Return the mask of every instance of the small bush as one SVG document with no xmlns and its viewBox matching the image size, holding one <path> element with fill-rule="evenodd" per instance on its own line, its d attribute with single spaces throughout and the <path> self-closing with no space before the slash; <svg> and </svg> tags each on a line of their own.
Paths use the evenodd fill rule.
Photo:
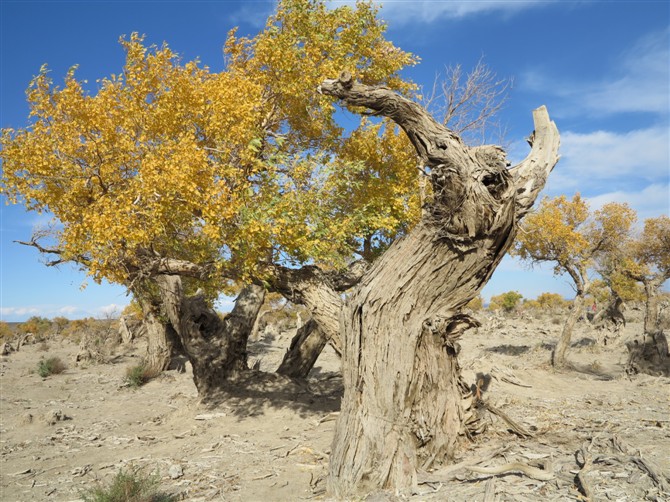
<svg viewBox="0 0 670 502">
<path fill-rule="evenodd" d="M 37 372 L 43 379 L 53 374 L 59 374 L 65 371 L 67 368 L 66 364 L 58 357 L 52 357 L 45 360 L 41 360 L 38 364 Z"/>
<path fill-rule="evenodd" d="M 125 381 L 131 388 L 139 388 L 160 374 L 161 373 L 150 368 L 145 362 L 142 362 L 135 366 L 127 367 Z"/>
<path fill-rule="evenodd" d="M 173 496 L 159 492 L 160 477 L 155 473 L 148 476 L 138 472 L 132 473 L 127 473 L 121 470 L 117 474 L 108 486 L 101 486 L 88 490 L 81 495 L 85 502 L 171 502 L 176 500 Z"/>
</svg>

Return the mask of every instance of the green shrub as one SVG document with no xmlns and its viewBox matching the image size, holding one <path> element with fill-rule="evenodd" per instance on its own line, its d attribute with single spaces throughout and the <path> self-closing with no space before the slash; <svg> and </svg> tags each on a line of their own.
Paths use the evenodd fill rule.
<svg viewBox="0 0 670 502">
<path fill-rule="evenodd" d="M 508 313 L 514 311 L 519 304 L 523 296 L 519 293 L 515 291 L 510 291 L 496 296 L 492 296 L 489 305 L 489 310 L 499 310 L 501 309 Z"/>
<path fill-rule="evenodd" d="M 172 496 L 158 491 L 160 480 L 159 476 L 155 473 L 148 476 L 138 472 L 132 473 L 127 473 L 122 470 L 120 470 L 108 486 L 100 486 L 88 490 L 80 495 L 85 502 L 171 502 L 177 499 Z"/>
<path fill-rule="evenodd" d="M 66 363 L 65 365 L 59 357 L 52 357 L 45 360 L 41 360 L 38 364 L 37 372 L 43 379 L 53 374 L 59 374 L 67 369 Z"/>
<path fill-rule="evenodd" d="M 132 388 L 139 388 L 161 373 L 150 368 L 145 362 L 141 362 L 140 364 L 128 367 L 126 370 L 125 382 Z"/>
</svg>

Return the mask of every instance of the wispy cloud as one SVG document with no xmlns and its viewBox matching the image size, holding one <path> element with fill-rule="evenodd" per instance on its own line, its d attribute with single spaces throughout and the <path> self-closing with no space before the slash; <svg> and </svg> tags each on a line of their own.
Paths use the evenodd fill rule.
<svg viewBox="0 0 670 502">
<path fill-rule="evenodd" d="M 108 305 L 97 308 L 97 316 L 107 318 L 114 318 L 119 316 L 126 305 L 120 305 L 113 303 Z"/>
<path fill-rule="evenodd" d="M 569 131 L 563 132 L 561 136 L 561 160 L 555 171 L 556 177 L 553 181 L 559 181 L 563 188 L 569 188 L 586 185 L 601 185 L 603 181 L 627 179 L 630 183 L 631 178 L 647 182 L 667 179 L 670 162 L 670 129 L 666 126 L 657 126 L 649 128 L 620 133 L 608 131 L 596 131 L 588 133 L 580 133 Z"/>
<path fill-rule="evenodd" d="M 578 191 L 587 196 L 595 208 L 607 202 L 628 202 L 639 214 L 640 219 L 668 213 L 670 201 L 670 170 L 670 129 L 666 126 L 657 126 L 649 128 L 620 133 L 608 131 L 597 131 L 589 133 L 563 132 L 561 139 L 561 159 L 548 181 L 546 191 L 550 196 L 561 194 L 571 194 Z"/>
<path fill-rule="evenodd" d="M 587 198 L 591 209 L 597 209 L 610 202 L 627 203 L 638 212 L 638 221 L 641 222 L 648 218 L 657 217 L 663 214 L 670 214 L 670 183 L 657 183 L 650 185 L 639 191 L 629 191 L 621 190 L 602 194 L 593 197 Z"/>
<path fill-rule="evenodd" d="M 667 89 L 670 84 L 670 67 L 667 63 L 670 59 L 670 30 L 665 30 L 646 35 L 621 55 L 615 68 L 602 78 L 594 81 L 585 81 L 571 80 L 536 71 L 528 71 L 517 81 L 520 86 L 528 90 L 540 91 L 545 94 L 552 94 L 563 101 L 562 113 L 570 115 L 583 114 L 586 110 L 595 115 L 607 115 L 630 112 L 640 112 L 656 114 L 666 118 L 670 112 L 670 94 Z"/>
<path fill-rule="evenodd" d="M 432 23 L 439 20 L 452 19 L 459 19 L 479 14 L 496 12 L 510 15 L 529 8 L 544 6 L 553 2 L 553 0 L 442 0 L 377 0 L 373 2 L 382 6 L 380 17 L 396 26 L 411 23 Z M 355 2 L 350 0 L 332 1 L 333 6 L 347 4 L 352 6 Z"/>
<path fill-rule="evenodd" d="M 253 28 L 259 29 L 263 27 L 269 15 L 274 11 L 276 2 L 269 0 L 267 1 L 255 1 L 243 3 L 241 7 L 234 11 L 229 13 L 225 21 L 227 25 L 231 24 L 236 25 L 247 25 Z"/>
<path fill-rule="evenodd" d="M 40 310 L 35 307 L 2 307 L 0 310 L 0 316 L 2 320 L 11 321 L 15 319 L 28 317 L 40 314 Z"/>
</svg>

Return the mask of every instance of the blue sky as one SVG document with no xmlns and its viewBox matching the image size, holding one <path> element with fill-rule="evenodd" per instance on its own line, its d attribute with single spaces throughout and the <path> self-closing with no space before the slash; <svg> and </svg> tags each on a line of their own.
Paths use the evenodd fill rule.
<svg viewBox="0 0 670 502">
<path fill-rule="evenodd" d="M 670 1 L 549 1 L 518 0 L 476 1 L 385 1 L 380 16 L 388 22 L 388 37 L 400 47 L 421 56 L 421 64 L 405 73 L 416 82 L 429 88 L 445 66 L 459 64 L 469 70 L 482 58 L 501 77 L 515 80 L 501 117 L 512 160 L 520 160 L 528 152 L 524 139 L 532 129 L 531 110 L 545 103 L 561 131 L 561 160 L 549 180 L 544 195 L 583 193 L 595 208 L 609 201 L 628 202 L 642 219 L 670 213 Z M 147 34 L 147 42 L 161 44 L 164 40 L 187 61 L 197 57 L 214 71 L 223 67 L 222 49 L 228 29 L 238 25 L 242 34 L 252 34 L 261 28 L 273 4 L 267 1 L 23 1 L 0 0 L 0 126 L 17 128 L 25 126 L 28 113 L 24 91 L 43 63 L 48 63 L 55 81 L 61 79 L 71 65 L 79 64 L 78 78 L 92 81 L 120 71 L 125 56 L 118 42 L 119 36 L 136 32 Z M 15 244 L 13 240 L 29 240 L 33 226 L 46 222 L 46 217 L 26 212 L 19 206 L 6 206 L 4 199 L 0 208 L 0 320 L 17 321 L 33 316 L 100 317 L 121 310 L 129 301 L 122 287 L 87 282 L 85 274 L 70 267 L 46 268 L 35 250 Z M 537 267 L 530 271 L 512 259 L 506 257 L 483 292 L 484 297 L 515 289 L 529 299 L 546 290 L 572 296 L 569 279 L 552 276 L 551 267 Z"/>
</svg>

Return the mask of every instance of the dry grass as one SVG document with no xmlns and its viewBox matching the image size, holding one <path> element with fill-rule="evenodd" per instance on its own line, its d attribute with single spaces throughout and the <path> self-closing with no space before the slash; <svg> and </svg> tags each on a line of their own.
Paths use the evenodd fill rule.
<svg viewBox="0 0 670 502">
<path fill-rule="evenodd" d="M 52 357 L 45 360 L 41 360 L 38 364 L 37 371 L 39 375 L 43 378 L 47 377 L 54 374 L 59 374 L 63 372 L 67 369 L 67 365 L 58 357 Z"/>
</svg>

